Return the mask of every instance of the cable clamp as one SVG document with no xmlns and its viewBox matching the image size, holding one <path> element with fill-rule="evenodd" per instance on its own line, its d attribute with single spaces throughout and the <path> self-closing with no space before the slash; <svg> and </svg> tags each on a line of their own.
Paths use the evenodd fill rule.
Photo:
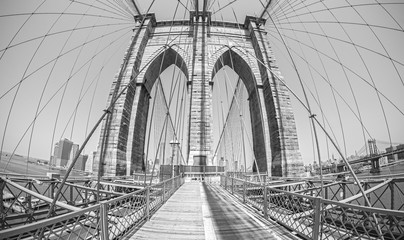
<svg viewBox="0 0 404 240">
<path fill-rule="evenodd" d="M 313 114 L 309 116 L 309 118 L 313 118 L 316 117 L 316 114 Z"/>
</svg>

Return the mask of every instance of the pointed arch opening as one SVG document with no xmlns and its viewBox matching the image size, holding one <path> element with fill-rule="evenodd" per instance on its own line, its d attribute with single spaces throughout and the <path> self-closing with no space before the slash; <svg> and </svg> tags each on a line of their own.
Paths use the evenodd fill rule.
<svg viewBox="0 0 404 240">
<path fill-rule="evenodd" d="M 221 86 L 217 81 L 220 75 L 223 75 L 223 71 L 228 72 L 227 76 L 231 74 L 233 78 L 237 78 L 235 82 L 233 79 L 234 87 L 231 93 L 235 98 L 230 100 L 228 117 L 218 117 L 230 122 L 228 126 L 236 124 L 230 124 L 233 120 L 229 118 L 234 117 L 238 118 L 238 125 L 241 129 L 240 136 L 230 136 L 230 139 L 237 139 L 244 138 L 243 144 L 247 144 L 247 146 L 241 146 L 243 154 L 239 159 L 230 155 L 226 153 L 227 158 L 232 158 L 233 160 L 222 158 L 216 159 L 219 164 L 227 165 L 227 171 L 240 171 L 243 164 L 243 170 L 266 172 L 268 168 L 267 151 L 269 150 L 266 142 L 261 100 L 257 90 L 257 81 L 253 72 L 250 66 L 239 54 L 228 48 L 216 61 L 214 65 L 211 78 L 213 86 Z M 237 98 L 245 91 L 244 102 L 237 103 Z M 226 143 L 224 138 L 220 144 L 230 146 L 233 150 L 237 145 Z M 238 130 L 233 130 L 228 133 L 224 130 L 220 135 L 224 136 L 234 133 Z M 249 116 L 245 116 L 245 107 L 248 107 Z M 238 113 L 233 113 L 232 107 L 235 107 Z M 251 132 L 250 140 L 246 139 L 250 136 L 246 132 Z M 245 86 L 245 90 L 236 86 Z M 226 90 L 221 89 L 221 93 L 224 94 Z M 249 152 L 245 147 L 251 148 Z M 215 115 L 215 110 L 213 110 L 213 115 Z M 218 153 L 215 153 L 216 157 L 218 157 Z M 227 150 L 231 152 L 232 149 Z M 225 126 L 224 122 L 222 125 Z"/>
</svg>

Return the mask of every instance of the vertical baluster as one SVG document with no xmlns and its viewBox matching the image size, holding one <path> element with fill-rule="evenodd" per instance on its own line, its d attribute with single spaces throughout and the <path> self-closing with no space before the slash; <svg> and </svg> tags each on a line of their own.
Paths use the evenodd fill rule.
<svg viewBox="0 0 404 240">
<path fill-rule="evenodd" d="M 164 180 L 163 185 L 163 189 L 162 200 L 163 204 L 165 201 L 165 197 L 166 188 L 165 184 L 166 185 Z"/>
<path fill-rule="evenodd" d="M 149 221 L 150 219 L 150 189 L 149 185 L 146 189 L 146 220 Z"/>
<path fill-rule="evenodd" d="M 69 201 L 71 205 L 75 205 L 73 198 L 73 195 L 74 189 L 73 185 L 70 185 L 69 194 Z"/>
<path fill-rule="evenodd" d="M 394 187 L 395 183 L 394 180 L 390 182 L 389 185 L 390 190 L 391 194 L 391 209 L 394 210 L 394 205 L 395 201 L 394 203 L 395 194 Z"/>
<path fill-rule="evenodd" d="M 320 235 L 321 211 L 321 199 L 320 197 L 316 197 L 314 200 L 314 219 L 313 232 L 312 239 L 315 240 L 320 239 Z"/>
<path fill-rule="evenodd" d="M 264 200 L 263 205 L 263 210 L 264 218 L 267 219 L 268 219 L 268 205 L 267 192 L 267 188 L 265 184 L 263 187 L 263 202 Z"/>
<path fill-rule="evenodd" d="M 246 203 L 246 182 L 244 179 L 243 184 L 243 203 Z"/>
<path fill-rule="evenodd" d="M 30 224 L 32 221 L 33 210 L 32 205 L 32 198 L 31 194 L 28 194 L 27 197 L 28 213 L 30 214 L 29 219 Z M 29 181 L 28 184 L 28 189 L 31 190 L 32 190 L 32 183 L 33 185 L 32 181 Z"/>
<path fill-rule="evenodd" d="M 100 232 L 101 238 L 101 240 L 107 240 L 109 239 L 108 232 L 109 234 L 108 225 L 108 217 L 107 213 L 108 209 L 108 204 L 106 203 L 101 203 L 100 206 L 100 228 L 101 234 Z"/>
<path fill-rule="evenodd" d="M 235 179 L 231 178 L 231 194 L 234 195 L 234 180 Z"/>
<path fill-rule="evenodd" d="M 1 218 L 0 225 L 0 229 L 4 229 L 5 227 L 5 222 L 4 220 L 6 216 L 5 217 L 5 212 L 3 200 L 3 194 L 2 194 L 6 184 L 7 183 L 0 178 L 0 192 L 1 190 L 0 199 L 0 220 Z"/>
</svg>

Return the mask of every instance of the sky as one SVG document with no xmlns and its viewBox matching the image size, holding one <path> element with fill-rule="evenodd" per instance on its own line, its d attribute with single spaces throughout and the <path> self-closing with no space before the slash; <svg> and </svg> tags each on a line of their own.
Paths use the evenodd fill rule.
<svg viewBox="0 0 404 240">
<path fill-rule="evenodd" d="M 297 96 L 290 95 L 295 115 L 301 153 L 305 165 L 318 158 L 314 152 L 313 138 L 308 113 L 298 99 L 306 105 L 303 88 L 313 112 L 347 157 L 362 148 L 368 138 L 376 138 L 380 143 L 380 148 L 385 148 L 390 143 L 404 143 L 404 82 L 404 50 L 402 46 L 404 39 L 404 4 L 399 1 L 377 1 L 373 0 L 349 1 L 273 1 L 264 17 L 267 21 L 265 25 L 275 58 L 286 83 Z M 33 1 L 5 0 L 0 3 L 0 109 L 0 142 L 2 151 L 12 152 L 47 159 L 52 153 L 54 143 L 64 137 L 81 144 L 106 107 L 106 102 L 113 79 L 120 66 L 134 27 L 133 17 L 126 10 L 122 1 L 91 1 L 37 0 Z M 260 16 L 266 0 L 209 1 L 212 19 L 243 23 L 246 15 Z M 175 19 L 188 18 L 187 10 L 194 7 L 190 2 L 171 0 L 167 1 L 155 1 L 149 12 L 155 12 L 157 20 L 171 20 L 179 2 Z M 321 159 L 337 157 L 337 153 L 318 125 Z M 96 149 L 99 137 L 99 128 L 90 141 L 84 153 L 90 153 Z M 141 10 L 146 11 L 151 1 L 137 0 Z"/>
</svg>

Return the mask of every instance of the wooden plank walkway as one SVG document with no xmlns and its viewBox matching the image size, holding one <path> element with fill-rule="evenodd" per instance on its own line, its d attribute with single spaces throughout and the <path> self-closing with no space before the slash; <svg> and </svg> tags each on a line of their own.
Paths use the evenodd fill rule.
<svg viewBox="0 0 404 240">
<path fill-rule="evenodd" d="M 299 239 L 282 227 L 265 219 L 236 200 L 219 186 L 196 182 L 190 182 L 184 184 L 141 228 L 127 237 L 127 239 L 230 239 Z"/>
</svg>

